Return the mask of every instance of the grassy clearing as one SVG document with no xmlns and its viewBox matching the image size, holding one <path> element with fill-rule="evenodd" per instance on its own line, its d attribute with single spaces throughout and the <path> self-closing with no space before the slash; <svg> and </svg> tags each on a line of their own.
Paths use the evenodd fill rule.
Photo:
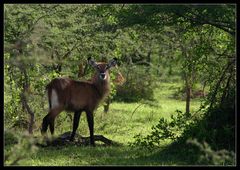
<svg viewBox="0 0 240 170">
<path fill-rule="evenodd" d="M 170 152 L 164 151 L 164 147 L 170 144 L 172 142 L 162 144 L 161 148 L 156 148 L 153 150 L 149 150 L 142 148 L 132 148 L 128 146 L 128 143 L 134 141 L 134 136 L 140 133 L 143 135 L 149 134 L 151 127 L 157 123 L 161 117 L 168 118 L 177 110 L 185 111 L 185 101 L 177 100 L 171 97 L 173 93 L 177 90 L 180 84 L 172 83 L 161 83 L 155 93 L 156 102 L 140 103 L 120 103 L 115 102 L 110 105 L 110 110 L 107 114 L 103 113 L 103 108 L 99 107 L 95 114 L 95 134 L 100 134 L 110 139 L 121 143 L 123 145 L 119 147 L 104 147 L 97 143 L 98 146 L 94 148 L 90 147 L 78 147 L 76 146 L 39 148 L 37 152 L 31 155 L 26 159 L 21 161 L 21 165 L 46 166 L 67 166 L 90 165 L 178 165 L 191 164 L 191 159 L 187 158 L 183 150 L 178 152 L 174 151 L 174 149 Z M 58 118 L 56 120 L 56 135 L 71 130 L 71 122 L 66 120 L 60 122 L 60 120 L 67 116 L 63 114 Z M 89 136 L 89 133 L 85 113 L 83 113 L 80 120 L 80 124 L 78 130 L 79 133 L 84 136 Z M 200 105 L 200 100 L 193 100 L 191 104 L 191 110 L 196 111 Z M 41 135 L 38 131 L 35 135 Z M 185 155 L 186 159 L 182 159 Z"/>
</svg>

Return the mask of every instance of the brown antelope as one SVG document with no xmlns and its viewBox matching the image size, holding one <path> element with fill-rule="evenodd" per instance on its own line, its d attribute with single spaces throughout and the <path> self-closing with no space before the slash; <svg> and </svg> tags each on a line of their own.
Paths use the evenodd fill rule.
<svg viewBox="0 0 240 170">
<path fill-rule="evenodd" d="M 51 134 L 54 135 L 54 121 L 57 115 L 64 110 L 74 112 L 73 128 L 70 139 L 71 141 L 74 140 L 74 137 L 79 124 L 80 116 L 83 111 L 85 111 L 87 116 L 87 120 L 90 133 L 90 141 L 91 145 L 95 146 L 94 137 L 94 125 L 93 112 L 96 108 L 101 100 L 102 100 L 109 94 L 110 86 L 110 82 L 109 69 L 117 64 L 116 58 L 112 59 L 107 63 L 101 62 L 97 63 L 89 56 L 88 62 L 96 71 L 93 77 L 90 81 L 78 81 L 67 78 L 56 78 L 51 81 L 46 87 L 48 94 L 49 107 L 49 111 L 47 115 L 43 119 L 41 132 L 44 136 L 47 130 L 49 124 Z"/>
</svg>

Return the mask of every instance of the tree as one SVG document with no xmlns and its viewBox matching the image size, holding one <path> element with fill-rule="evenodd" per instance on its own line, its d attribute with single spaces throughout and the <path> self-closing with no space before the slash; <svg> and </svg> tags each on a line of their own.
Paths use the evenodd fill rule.
<svg viewBox="0 0 240 170">
<path fill-rule="evenodd" d="M 183 136 L 188 137 L 196 137 L 202 140 L 204 139 L 213 145 L 228 148 L 234 148 L 234 144 L 230 144 L 229 141 L 222 139 L 231 138 L 234 142 L 234 131 L 235 125 L 234 121 L 235 99 L 236 86 L 234 85 L 236 80 L 235 75 L 236 68 L 235 41 L 234 37 L 236 30 L 236 6 L 229 4 L 222 4 L 218 5 L 158 5 L 131 5 L 124 7 L 118 15 L 120 27 L 131 27 L 135 26 L 142 29 L 161 30 L 166 27 L 175 30 L 176 34 L 172 36 L 179 40 L 174 42 L 178 49 L 176 55 L 180 51 L 183 69 L 182 72 L 185 76 L 185 80 L 187 96 L 186 101 L 186 113 L 189 113 L 189 108 L 191 88 L 195 76 L 207 83 L 210 87 L 210 91 L 208 97 L 204 106 L 203 105 L 205 115 L 204 120 L 196 122 L 184 132 Z M 207 131 L 209 135 L 196 136 L 196 129 L 201 127 Z M 223 133 L 227 136 L 222 135 Z"/>
</svg>

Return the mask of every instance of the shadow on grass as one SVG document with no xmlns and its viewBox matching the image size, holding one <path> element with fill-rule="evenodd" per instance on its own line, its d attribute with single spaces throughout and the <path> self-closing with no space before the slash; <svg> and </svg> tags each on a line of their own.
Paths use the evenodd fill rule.
<svg viewBox="0 0 240 170">
<path fill-rule="evenodd" d="M 124 146 L 115 147 L 117 146 L 105 147 L 99 145 L 96 147 L 69 146 L 61 147 L 55 147 L 41 148 L 37 153 L 33 155 L 31 159 L 26 162 L 27 165 L 56 166 L 89 166 L 94 165 L 101 166 L 99 165 L 124 166 L 165 166 L 188 165 L 196 165 L 197 160 L 197 156 L 195 152 L 189 148 L 181 148 L 174 144 L 163 148 L 156 148 L 151 150 L 144 148 Z"/>
<path fill-rule="evenodd" d="M 104 146 L 104 144 L 98 141 L 96 147 L 71 145 L 58 146 L 40 147 L 39 148 L 36 153 L 30 155 L 20 162 L 19 161 L 20 165 L 39 166 L 82 166 L 101 165 L 105 165 L 132 166 L 165 166 L 188 165 L 197 165 L 199 155 L 200 154 L 189 145 L 173 143 L 164 147 L 157 147 L 150 150 L 146 148 L 140 147 L 132 147 L 124 145 L 118 146 Z M 9 136 L 9 140 L 5 139 L 6 145 L 4 150 L 8 150 L 15 145 L 9 141 L 14 141 Z"/>
<path fill-rule="evenodd" d="M 124 149 L 117 152 L 116 155 L 120 155 L 120 157 L 114 157 L 106 159 L 105 158 L 105 162 L 100 161 L 102 160 L 97 160 L 96 164 L 102 163 L 103 164 L 114 164 L 114 162 L 118 165 L 139 165 L 139 166 L 143 165 L 164 166 L 188 165 L 197 165 L 199 156 L 199 153 L 191 147 L 186 145 L 184 148 L 183 145 L 176 144 L 172 144 L 162 148 L 157 148 L 150 150 L 142 148 L 131 148 L 127 149 L 127 151 Z"/>
</svg>

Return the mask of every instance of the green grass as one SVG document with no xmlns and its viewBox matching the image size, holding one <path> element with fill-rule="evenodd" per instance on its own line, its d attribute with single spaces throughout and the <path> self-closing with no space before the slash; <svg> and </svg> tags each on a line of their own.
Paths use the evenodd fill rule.
<svg viewBox="0 0 240 170">
<path fill-rule="evenodd" d="M 180 85 L 176 83 L 163 83 L 156 89 L 154 97 L 157 101 L 144 103 L 124 103 L 114 102 L 110 105 L 110 109 L 108 113 L 103 113 L 103 107 L 98 108 L 95 114 L 95 134 L 100 134 L 110 139 L 121 143 L 123 146 L 109 147 L 104 147 L 97 143 L 97 147 L 86 147 L 72 146 L 39 148 L 36 153 L 29 155 L 29 157 L 21 161 L 19 165 L 47 166 L 66 166 L 89 165 L 184 165 L 194 163 L 187 155 L 184 151 L 174 151 L 175 149 L 166 152 L 164 148 L 169 145 L 172 141 L 163 143 L 161 147 L 153 150 L 149 150 L 142 148 L 128 146 L 129 142 L 134 142 L 134 136 L 138 134 L 146 135 L 151 132 L 151 126 L 158 124 L 159 119 L 163 117 L 169 119 L 172 114 L 177 110 L 185 111 L 185 101 L 173 99 L 172 95 Z M 71 122 L 66 118 L 66 114 L 62 113 L 56 120 L 55 134 L 57 135 L 71 130 Z M 77 132 L 84 136 L 89 136 L 89 133 L 85 113 L 83 113 L 80 120 L 80 124 Z M 200 105 L 200 100 L 193 100 L 191 103 L 191 112 L 196 111 Z M 39 130 L 34 133 L 40 136 Z"/>
<path fill-rule="evenodd" d="M 152 150 L 148 150 L 143 148 L 132 148 L 127 146 L 119 147 L 103 147 L 99 146 L 95 148 L 89 147 L 84 147 L 70 146 L 68 147 L 57 148 L 55 147 L 50 147 L 46 149 L 41 149 L 36 153 L 31 155 L 31 159 L 22 160 L 22 164 L 26 165 L 45 166 L 66 166 L 95 165 L 142 165 L 184 165 L 189 164 L 191 160 L 186 160 L 190 158 L 185 157 L 185 160 L 182 159 L 182 152 L 173 151 L 169 153 L 166 152 L 164 148 L 156 148 Z"/>
</svg>

